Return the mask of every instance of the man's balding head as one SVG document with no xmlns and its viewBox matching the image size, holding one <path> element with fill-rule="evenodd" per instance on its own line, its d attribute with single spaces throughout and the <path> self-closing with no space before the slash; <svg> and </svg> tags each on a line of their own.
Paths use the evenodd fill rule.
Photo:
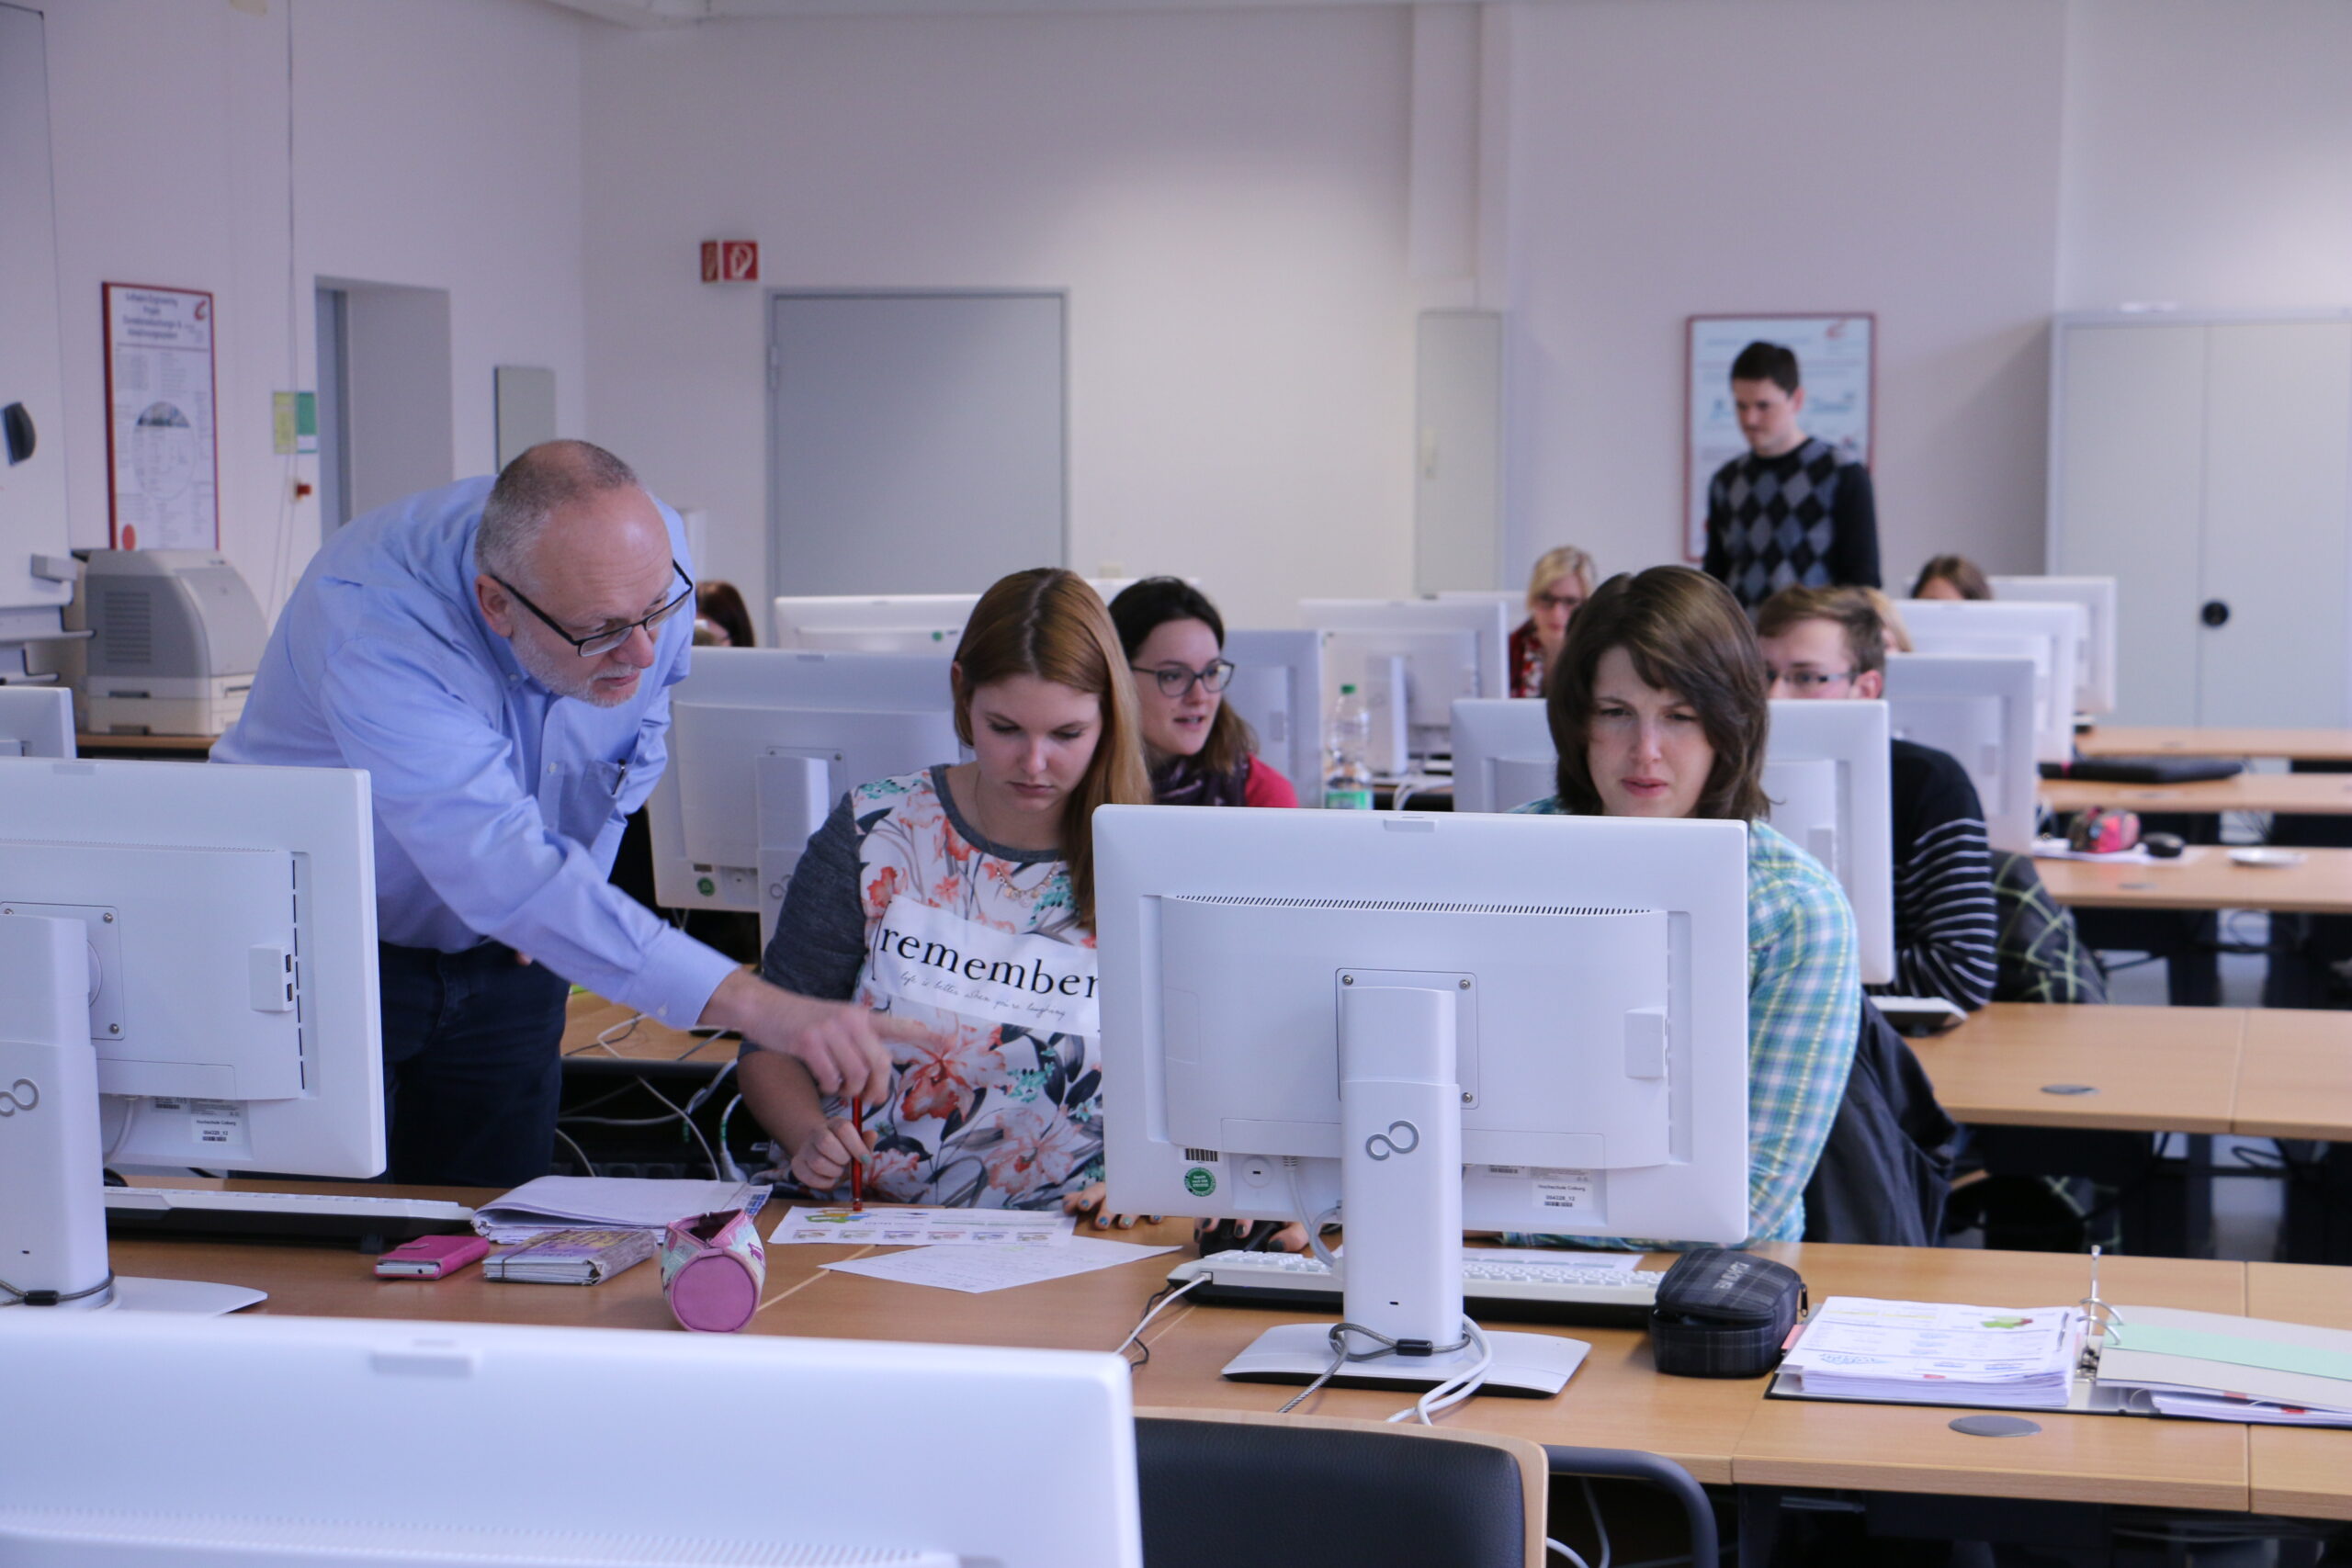
<svg viewBox="0 0 2352 1568">
<path fill-rule="evenodd" d="M 476 543 L 476 566 L 481 572 L 515 581 L 532 577 L 537 547 L 552 523 L 562 532 L 574 514 L 607 510 L 594 503 L 611 500 L 615 491 L 644 492 L 632 468 L 616 455 L 583 440 L 554 440 L 533 446 L 514 459 L 499 476 L 485 504 Z M 659 518 L 649 499 L 642 510 Z"/>
<path fill-rule="evenodd" d="M 634 694 L 636 674 L 653 660 L 652 635 L 643 632 L 605 654 L 582 659 L 566 640 L 592 638 L 601 630 L 626 626 L 660 609 L 678 590 L 668 527 L 659 508 L 618 457 L 583 441 L 556 441 L 537 446 L 514 459 L 499 477 L 485 505 L 476 541 L 476 592 L 485 620 L 497 635 L 509 638 L 526 670 L 556 694 L 610 705 Z"/>
</svg>

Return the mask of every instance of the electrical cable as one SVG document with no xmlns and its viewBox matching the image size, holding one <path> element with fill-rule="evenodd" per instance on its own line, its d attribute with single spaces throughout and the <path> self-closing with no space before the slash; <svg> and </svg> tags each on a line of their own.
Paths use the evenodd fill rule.
<svg viewBox="0 0 2352 1568">
<path fill-rule="evenodd" d="M 1141 1360 L 1133 1364 L 1139 1365 L 1148 1361 L 1150 1355 L 1149 1345 L 1139 1342 L 1141 1334 L 1159 1314 L 1185 1294 L 1209 1280 L 1210 1276 L 1204 1272 L 1170 1292 L 1163 1292 L 1164 1299 L 1154 1298 L 1158 1304 L 1148 1303 L 1148 1309 L 1124 1341 L 1113 1352 L 1123 1355 L 1129 1346 L 1136 1346 L 1143 1353 Z"/>
<path fill-rule="evenodd" d="M 1597 1568 L 1611 1568 L 1611 1546 L 1609 1533 L 1602 1519 L 1592 1487 L 1590 1477 L 1586 1476 L 1579 1479 L 1591 1523 L 1600 1547 L 1600 1561 Z"/>
<path fill-rule="evenodd" d="M 1423 1425 L 1433 1425 L 1432 1417 L 1473 1396 L 1482 1385 L 1493 1361 L 1492 1347 L 1477 1325 L 1464 1314 L 1462 1321 L 1465 1335 L 1464 1342 L 1444 1349 L 1444 1354 L 1475 1345 L 1479 1358 L 1469 1369 L 1423 1393 L 1414 1404 L 1385 1418 L 1389 1425 L 1415 1419 Z"/>
<path fill-rule="evenodd" d="M 593 1178 L 596 1173 L 594 1166 L 579 1145 L 568 1135 L 564 1134 L 559 1125 L 554 1131 L 556 1137 L 568 1146 L 585 1172 Z"/>
<path fill-rule="evenodd" d="M 1319 1215 L 1309 1214 L 1299 1181 L 1299 1162 L 1295 1156 L 1284 1156 L 1285 1170 L 1294 1213 L 1306 1232 L 1309 1248 L 1313 1256 L 1327 1268 L 1337 1270 L 1340 1261 L 1320 1237 L 1323 1224 L 1338 1217 L 1341 1205 L 1335 1204 Z"/>
<path fill-rule="evenodd" d="M 1544 1542 L 1546 1550 L 1566 1559 L 1577 1568 L 1590 1568 L 1584 1559 L 1573 1550 L 1559 1540 L 1547 1537 Z"/>
</svg>

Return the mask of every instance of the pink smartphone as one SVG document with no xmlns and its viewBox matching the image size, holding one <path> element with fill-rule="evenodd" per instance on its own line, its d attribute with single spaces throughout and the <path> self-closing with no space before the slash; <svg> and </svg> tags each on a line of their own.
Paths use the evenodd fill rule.
<svg viewBox="0 0 2352 1568">
<path fill-rule="evenodd" d="M 440 1279 L 456 1272 L 488 1254 L 488 1241 L 471 1235 L 434 1235 L 410 1241 L 378 1257 L 374 1270 L 379 1277 Z"/>
</svg>

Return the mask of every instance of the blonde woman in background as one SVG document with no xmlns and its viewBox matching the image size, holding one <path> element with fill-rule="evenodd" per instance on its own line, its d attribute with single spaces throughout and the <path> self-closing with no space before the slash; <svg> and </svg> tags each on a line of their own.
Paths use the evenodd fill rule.
<svg viewBox="0 0 2352 1568">
<path fill-rule="evenodd" d="M 1565 644 L 1570 619 L 1593 592 L 1595 566 L 1589 554 L 1573 546 L 1560 546 L 1539 557 L 1531 572 L 1526 597 L 1528 619 L 1510 635 L 1509 650 L 1512 697 L 1542 697 L 1546 672 Z"/>
</svg>

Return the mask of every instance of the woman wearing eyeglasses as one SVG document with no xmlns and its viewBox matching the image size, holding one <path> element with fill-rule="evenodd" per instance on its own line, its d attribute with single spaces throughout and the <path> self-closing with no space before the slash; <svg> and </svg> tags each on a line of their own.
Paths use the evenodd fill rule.
<svg viewBox="0 0 2352 1568">
<path fill-rule="evenodd" d="M 1512 697 L 1533 698 L 1544 695 L 1545 676 L 1565 645 L 1569 621 L 1593 592 L 1596 570 L 1589 554 L 1573 546 L 1560 546 L 1544 553 L 1532 567 L 1526 599 L 1528 619 L 1510 635 L 1509 653 Z"/>
<path fill-rule="evenodd" d="M 1246 721 L 1222 701 L 1235 667 L 1222 657 L 1223 620 L 1207 597 L 1176 577 L 1141 579 L 1119 593 L 1108 606 L 1134 675 L 1140 721 L 1156 802 L 1162 805 L 1296 807 L 1299 799 L 1290 781 L 1255 754 L 1255 739 Z"/>
</svg>

